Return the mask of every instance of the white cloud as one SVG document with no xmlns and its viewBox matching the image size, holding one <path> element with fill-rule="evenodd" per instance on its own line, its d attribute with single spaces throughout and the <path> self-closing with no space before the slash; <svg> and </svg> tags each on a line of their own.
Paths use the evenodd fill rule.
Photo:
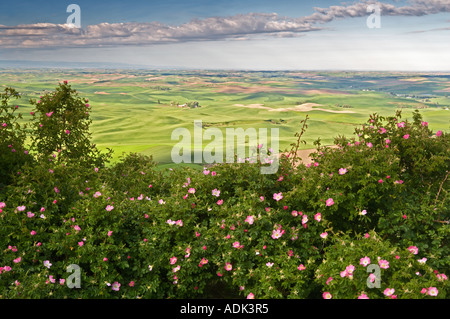
<svg viewBox="0 0 450 319">
<path fill-rule="evenodd" d="M 143 23 L 104 23 L 88 26 L 84 29 L 77 29 L 67 25 L 55 24 L 42 24 L 20 25 L 12 27 L 0 26 L 0 40 L 3 47 L 41 47 L 50 45 L 59 46 L 77 46 L 82 45 L 87 46 L 133 44 L 134 45 L 179 42 L 205 40 L 218 40 L 230 38 L 238 38 L 249 35 L 266 34 L 285 35 L 320 30 L 321 28 L 315 27 L 308 23 L 289 18 L 281 18 L 275 13 L 270 14 L 260 13 L 252 13 L 243 15 L 237 15 L 229 17 L 212 17 L 204 19 L 195 19 L 190 22 L 176 26 L 162 24 L 157 22 Z"/>
<path fill-rule="evenodd" d="M 411 0 L 412 4 L 407 6 L 397 7 L 393 5 L 376 1 L 365 1 L 346 6 L 331 6 L 328 8 L 314 8 L 316 12 L 309 16 L 303 18 L 302 21 L 309 23 L 323 23 L 330 22 L 337 19 L 356 17 L 363 17 L 368 15 L 367 9 L 369 4 L 375 4 L 379 6 L 382 15 L 389 16 L 420 16 L 439 13 L 442 12 L 450 12 L 450 0 Z"/>
<path fill-rule="evenodd" d="M 168 25 L 157 22 L 141 23 L 104 23 L 88 26 L 82 29 L 75 28 L 70 25 L 45 23 L 11 26 L 0 25 L 0 44 L 2 48 L 38 48 L 61 47 L 93 47 L 113 45 L 139 45 L 171 43 L 194 41 L 215 41 L 227 39 L 246 39 L 251 36 L 258 35 L 265 35 L 279 37 L 294 37 L 303 35 L 307 32 L 318 31 L 325 29 L 319 25 L 339 19 L 368 16 L 367 8 L 368 4 L 374 3 L 380 6 L 382 15 L 397 16 L 419 16 L 444 12 L 450 12 L 450 0 L 411 0 L 409 5 L 398 7 L 391 4 L 371 1 L 366 1 L 344 6 L 331 6 L 327 8 L 314 8 L 316 12 L 311 15 L 297 18 L 289 17 L 281 17 L 275 13 L 255 13 L 243 14 L 226 17 L 211 17 L 203 19 L 196 19 L 180 25 Z"/>
</svg>

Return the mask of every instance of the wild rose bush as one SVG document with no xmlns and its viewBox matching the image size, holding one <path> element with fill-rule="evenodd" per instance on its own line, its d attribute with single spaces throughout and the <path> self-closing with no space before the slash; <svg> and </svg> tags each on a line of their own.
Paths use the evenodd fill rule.
<svg viewBox="0 0 450 319">
<path fill-rule="evenodd" d="M 276 205 L 277 200 L 272 198 L 265 199 L 258 193 L 247 191 L 229 196 L 223 175 L 229 174 L 230 168 L 217 167 L 217 171 L 203 172 L 189 171 L 191 177 L 186 177 L 186 170 L 174 170 L 167 172 L 155 172 L 153 167 L 143 172 L 143 167 L 134 167 L 140 178 L 148 174 L 153 177 L 145 183 L 147 190 L 142 193 L 118 192 L 99 178 L 78 193 L 79 198 L 67 212 L 62 212 L 58 205 L 58 196 L 55 192 L 46 203 L 35 201 L 34 191 L 9 197 L 2 214 L 3 231 L 15 235 L 2 238 L 3 246 L 16 248 L 7 250 L 5 265 L 20 266 L 21 271 L 3 271 L 2 280 L 14 282 L 5 297 L 42 297 L 50 295 L 57 298 L 70 297 L 113 297 L 117 295 L 108 284 L 121 283 L 121 297 L 168 298 L 202 296 L 209 283 L 219 280 L 238 288 L 236 292 L 276 298 L 285 297 L 307 297 L 306 291 L 311 291 L 313 271 L 312 262 L 320 257 L 318 248 L 314 244 L 320 247 L 322 239 L 314 234 L 322 232 L 324 222 L 311 214 L 310 229 L 298 226 L 301 216 Z M 59 281 L 67 278 L 66 266 L 77 263 L 83 270 L 83 289 L 70 289 Z M 259 174 L 256 166 L 237 166 L 234 170 L 243 174 Z M 45 260 L 53 265 L 49 268 L 44 265 Z M 123 184 L 130 182 L 126 177 L 122 177 Z M 24 256 L 16 264 L 18 256 Z M 149 161 L 140 159 L 145 165 Z M 261 287 L 260 280 L 266 282 Z M 22 225 L 19 231 L 16 225 Z M 163 187 L 157 185 L 162 181 Z"/>
<path fill-rule="evenodd" d="M 88 140 L 89 108 L 65 82 L 34 106 L 32 161 L 24 163 L 0 193 L 0 294 L 2 298 L 208 298 L 212 297 L 283 298 L 447 298 L 448 282 L 445 272 L 449 268 L 448 233 L 448 201 L 449 135 L 441 132 L 433 133 L 417 112 L 411 122 L 401 120 L 401 112 L 387 119 L 373 114 L 367 124 L 355 130 L 356 138 L 336 137 L 336 149 L 320 147 L 311 165 L 293 165 L 296 159 L 282 156 L 278 174 L 266 175 L 260 173 L 260 163 L 222 164 L 199 170 L 180 168 L 160 170 L 150 157 L 134 154 L 125 155 L 115 165 L 108 165 L 108 154 L 100 154 Z M 81 269 L 81 288 L 68 288 L 71 274 L 66 268 L 73 263 Z M 366 270 L 371 263 L 381 267 L 380 288 L 369 288 L 367 281 L 374 280 Z M 72 147 L 65 131 L 81 136 L 79 147 Z M 79 122 L 70 120 L 70 112 L 79 115 Z M 40 143 L 48 135 L 52 136 L 52 142 Z M 41 130 L 43 122 L 48 130 Z"/>
<path fill-rule="evenodd" d="M 20 106 L 14 103 L 10 105 L 12 98 L 15 101 L 21 98 L 20 94 L 15 90 L 11 88 L 5 88 L 4 92 L 0 93 L 0 164 L 0 191 L 13 180 L 14 175 L 20 174 L 19 168 L 31 160 L 31 156 L 29 156 L 29 152 L 25 147 L 25 131 L 26 127 L 20 125 L 19 122 L 22 118 L 22 114 L 18 112 Z"/>
<path fill-rule="evenodd" d="M 335 200 L 335 204 L 330 208 L 332 225 L 340 225 L 337 230 L 363 232 L 373 228 L 384 238 L 402 247 L 415 245 L 432 257 L 430 261 L 434 266 L 447 267 L 450 249 L 446 243 L 449 234 L 448 219 L 450 206 L 448 196 L 448 178 L 450 162 L 449 151 L 450 147 L 448 139 L 440 130 L 434 134 L 430 131 L 418 112 L 414 113 L 413 123 L 401 120 L 401 113 L 397 112 L 395 117 L 385 118 L 375 115 L 370 117 L 368 125 L 356 130 L 358 139 L 337 138 L 336 143 L 340 148 L 332 150 L 323 150 L 323 154 L 316 155 L 316 163 L 323 164 L 315 169 L 325 176 L 330 172 L 328 182 L 324 186 Z"/>
<path fill-rule="evenodd" d="M 32 117 L 31 124 L 31 148 L 37 158 L 46 161 L 49 157 L 53 157 L 55 161 L 63 164 L 72 163 L 80 164 L 85 166 L 94 165 L 99 166 L 109 159 L 110 153 L 102 154 L 91 142 L 91 135 L 89 128 L 92 121 L 90 118 L 91 107 L 87 99 L 79 97 L 77 91 L 72 89 L 71 85 L 64 81 L 54 91 L 41 96 L 39 100 L 31 99 L 30 104 L 35 107 L 31 113 Z"/>
<path fill-rule="evenodd" d="M 316 272 L 316 281 L 320 282 L 324 288 L 324 297 L 328 295 L 334 298 L 349 298 L 366 299 L 395 298 L 410 299 L 435 298 L 439 293 L 441 298 L 446 298 L 448 291 L 448 281 L 446 275 L 427 265 L 427 258 L 418 258 L 420 250 L 416 246 L 404 247 L 400 248 L 392 245 L 388 240 L 382 240 L 376 232 L 372 231 L 363 235 L 359 235 L 353 238 L 346 234 L 340 234 L 332 238 L 332 242 L 326 249 L 324 261 L 318 268 Z M 368 269 L 371 264 L 377 265 L 379 271 L 378 275 L 373 269 Z M 375 287 L 377 281 L 379 281 L 379 287 Z M 368 282 L 375 286 L 368 287 Z"/>
</svg>

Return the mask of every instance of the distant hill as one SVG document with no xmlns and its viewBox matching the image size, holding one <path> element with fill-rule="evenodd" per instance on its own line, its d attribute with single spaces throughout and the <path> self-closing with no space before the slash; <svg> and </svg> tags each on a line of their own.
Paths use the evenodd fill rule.
<svg viewBox="0 0 450 319">
<path fill-rule="evenodd" d="M 97 68 L 102 69 L 176 69 L 176 67 L 166 67 L 143 65 L 136 65 L 124 63 L 94 62 L 76 62 L 54 61 L 40 61 L 18 60 L 0 60 L 0 68 L 6 69 L 15 68 L 31 69 L 38 68 L 52 68 L 75 69 L 93 69 Z"/>
</svg>

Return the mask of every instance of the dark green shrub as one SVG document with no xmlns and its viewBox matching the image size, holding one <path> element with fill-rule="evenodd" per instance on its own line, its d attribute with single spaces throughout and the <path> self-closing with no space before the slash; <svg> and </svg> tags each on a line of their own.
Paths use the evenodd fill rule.
<svg viewBox="0 0 450 319">
<path fill-rule="evenodd" d="M 390 119 L 372 115 L 367 124 L 356 130 L 356 138 L 336 137 L 337 148 L 319 147 L 313 165 L 292 165 L 296 158 L 281 157 L 278 174 L 261 174 L 261 164 L 222 164 L 199 170 L 184 168 L 160 170 L 150 157 L 134 154 L 124 155 L 115 165 L 105 166 L 109 154 L 101 154 L 90 143 L 88 130 L 89 118 L 85 100 L 79 98 L 66 82 L 53 92 L 36 101 L 32 142 L 35 161 L 21 163 L 21 172 L 0 196 L 0 297 L 5 298 L 212 298 L 216 297 L 279 298 L 357 298 L 364 293 L 370 298 L 447 298 L 448 283 L 445 271 L 449 269 L 448 232 L 448 207 L 449 134 L 432 134 L 417 112 L 411 122 L 400 122 L 400 112 Z M 376 264 L 381 260 L 389 260 L 389 268 L 382 269 L 381 288 L 368 288 L 366 266 L 359 264 L 366 257 Z M 77 264 L 81 271 L 81 288 L 69 288 L 67 266 Z M 19 130 L 8 132 L 9 136 L 22 137 Z M 352 264 L 351 275 L 340 274 Z M 395 292 L 385 293 L 386 288 L 394 288 Z"/>
<path fill-rule="evenodd" d="M 91 108 L 87 99 L 80 98 L 75 90 L 71 88 L 71 85 L 64 81 L 52 92 L 47 93 L 38 100 L 30 100 L 30 104 L 34 105 L 32 123 L 31 148 L 40 159 L 44 161 L 51 159 L 58 163 L 68 163 L 73 162 L 86 166 L 101 167 L 109 158 L 110 153 L 102 154 L 91 142 L 91 135 L 89 128 L 92 121 L 90 118 L 90 112 Z"/>
<path fill-rule="evenodd" d="M 23 115 L 17 112 L 19 105 L 10 104 L 10 100 L 13 98 L 17 100 L 21 97 L 17 91 L 11 88 L 5 88 L 3 93 L 0 93 L 0 193 L 3 192 L 4 187 L 12 183 L 14 177 L 21 173 L 20 169 L 24 164 L 33 161 L 25 144 L 26 136 L 25 127 L 20 125 L 19 122 Z"/>
</svg>

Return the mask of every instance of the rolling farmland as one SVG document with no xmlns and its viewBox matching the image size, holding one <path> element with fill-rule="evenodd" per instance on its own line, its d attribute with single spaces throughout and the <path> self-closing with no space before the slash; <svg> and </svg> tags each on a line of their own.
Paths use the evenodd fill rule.
<svg viewBox="0 0 450 319">
<path fill-rule="evenodd" d="M 307 150 L 314 147 L 313 142 L 319 137 L 324 145 L 332 145 L 335 136 L 342 135 L 350 136 L 356 126 L 365 122 L 370 114 L 375 112 L 385 116 L 393 116 L 396 109 L 403 109 L 403 118 L 410 118 L 414 109 L 419 109 L 432 130 L 448 131 L 450 122 L 450 73 L 414 73 L 352 72 L 248 71 L 142 70 L 50 69 L 42 70 L 0 69 L 2 87 L 10 86 L 21 92 L 22 98 L 18 102 L 26 120 L 31 108 L 29 100 L 55 88 L 58 82 L 66 80 L 78 91 L 80 96 L 88 98 L 92 107 L 92 126 L 93 140 L 100 149 L 113 148 L 115 160 L 124 152 L 137 152 L 152 156 L 163 165 L 171 165 L 170 151 L 177 142 L 170 139 L 173 129 L 183 127 L 193 131 L 193 120 L 202 120 L 203 127 L 233 128 L 280 128 L 280 150 L 289 149 L 300 122 L 308 114 L 309 118 L 307 131 L 303 137 L 307 143 L 301 147 Z M 190 107 L 185 104 L 197 102 L 199 107 Z"/>
</svg>

